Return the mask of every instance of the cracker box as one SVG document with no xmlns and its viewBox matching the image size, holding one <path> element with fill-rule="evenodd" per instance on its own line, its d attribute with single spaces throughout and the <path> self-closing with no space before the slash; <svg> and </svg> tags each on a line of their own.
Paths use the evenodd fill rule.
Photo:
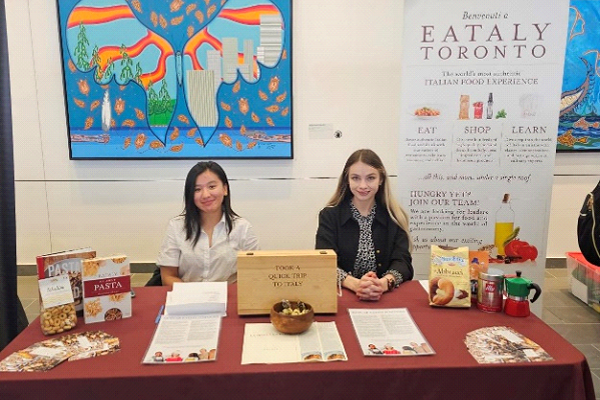
<svg viewBox="0 0 600 400">
<path fill-rule="evenodd" d="M 131 294 L 131 279 L 129 261 L 126 255 L 117 256 L 88 259 L 82 261 L 83 297 L 83 310 L 85 323 L 90 323 L 115 320 L 132 316 Z"/>
<path fill-rule="evenodd" d="M 269 314 L 271 308 L 275 303 L 285 299 L 292 301 L 302 301 L 311 305 L 316 313 L 337 313 L 337 254 L 332 250 L 276 250 L 270 251 L 244 251 L 238 252 L 237 268 L 238 272 L 237 292 L 238 296 L 238 315 Z"/>
<path fill-rule="evenodd" d="M 86 247 L 36 256 L 37 271 L 39 280 L 53 277 L 64 274 L 68 275 L 75 304 L 75 309 L 79 314 L 82 310 L 82 289 L 81 260 L 96 257 L 96 252 L 89 247 Z"/>
</svg>

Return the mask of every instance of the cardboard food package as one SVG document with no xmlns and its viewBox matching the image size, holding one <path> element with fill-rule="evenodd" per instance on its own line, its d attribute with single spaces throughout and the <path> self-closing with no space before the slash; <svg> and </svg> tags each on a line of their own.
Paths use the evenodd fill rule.
<svg viewBox="0 0 600 400">
<path fill-rule="evenodd" d="M 54 277 L 60 275 L 68 275 L 77 313 L 81 313 L 83 308 L 82 303 L 82 288 L 81 265 L 82 260 L 96 257 L 96 252 L 89 247 L 85 247 L 36 256 L 36 261 L 39 280 Z"/>
<path fill-rule="evenodd" d="M 429 279 L 429 305 L 437 307 L 470 308 L 471 304 L 470 270 L 469 247 L 451 247 L 431 245 L 431 257 Z"/>
<path fill-rule="evenodd" d="M 111 321 L 131 317 L 132 313 L 130 264 L 126 255 L 108 257 L 101 257 L 84 260 L 82 264 L 83 292 L 83 307 L 85 324 L 104 321 Z"/>
<path fill-rule="evenodd" d="M 489 266 L 489 252 L 485 250 L 478 250 L 476 251 L 473 250 L 469 251 L 470 269 L 471 297 L 471 301 L 474 305 L 477 301 L 478 281 L 480 271 L 487 274 Z"/>
</svg>

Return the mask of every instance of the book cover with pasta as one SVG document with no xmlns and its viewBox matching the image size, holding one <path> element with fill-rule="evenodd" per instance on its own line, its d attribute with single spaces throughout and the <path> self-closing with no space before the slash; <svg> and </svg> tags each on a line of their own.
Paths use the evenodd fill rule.
<svg viewBox="0 0 600 400">
<path fill-rule="evenodd" d="M 82 261 L 83 297 L 83 310 L 85 323 L 90 323 L 117 320 L 123 318 L 131 317 L 132 313 L 131 296 L 131 280 L 129 260 L 124 254 L 119 256 L 93 258 Z"/>
<path fill-rule="evenodd" d="M 38 279 L 44 279 L 53 277 L 64 274 L 68 275 L 75 304 L 75 309 L 79 314 L 82 310 L 82 287 L 81 264 L 82 260 L 96 257 L 96 252 L 89 247 L 86 247 L 51 253 L 37 256 L 36 259 Z"/>
</svg>

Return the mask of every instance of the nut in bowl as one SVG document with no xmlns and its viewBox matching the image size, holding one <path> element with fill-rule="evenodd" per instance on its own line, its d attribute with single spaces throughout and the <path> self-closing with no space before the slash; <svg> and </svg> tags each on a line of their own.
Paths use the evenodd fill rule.
<svg viewBox="0 0 600 400">
<path fill-rule="evenodd" d="M 273 304 L 270 313 L 270 320 L 274 327 L 280 332 L 288 334 L 299 334 L 309 329 L 314 319 L 314 310 L 310 304 L 294 301 L 284 301 Z M 284 309 L 291 310 L 284 313 Z M 301 304 L 304 304 L 303 310 Z"/>
</svg>

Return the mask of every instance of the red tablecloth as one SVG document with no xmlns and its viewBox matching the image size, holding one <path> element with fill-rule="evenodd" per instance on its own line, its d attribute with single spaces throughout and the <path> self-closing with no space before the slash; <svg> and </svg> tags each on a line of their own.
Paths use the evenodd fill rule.
<svg viewBox="0 0 600 400">
<path fill-rule="evenodd" d="M 122 399 L 312 399 L 364 398 L 385 399 L 460 399 L 464 398 L 494 400 L 519 399 L 538 400 L 595 400 L 589 364 L 580 352 L 537 317 L 517 318 L 498 313 L 485 313 L 475 309 L 438 309 L 429 306 L 425 292 L 418 282 L 407 282 L 375 303 L 360 302 L 347 290 L 339 300 L 339 312 L 335 315 L 317 315 L 317 321 L 335 321 L 348 356 L 347 362 L 303 363 L 267 365 L 241 365 L 244 324 L 248 322 L 268 322 L 268 316 L 252 317 L 238 317 L 236 301 L 237 295 L 235 284 L 228 287 L 228 316 L 223 319 L 216 362 L 175 365 L 142 365 L 141 361 L 153 334 L 157 312 L 165 300 L 166 288 L 158 287 L 134 288 L 137 295 L 133 300 L 133 317 L 116 321 L 85 325 L 81 317 L 75 331 L 102 330 L 119 338 L 122 350 L 114 354 L 90 359 L 64 363 L 47 372 L 0 373 L 0 399 Z M 436 353 L 431 356 L 399 357 L 366 357 L 362 355 L 347 309 L 360 307 L 375 308 L 406 307 Z M 511 327 L 539 344 L 553 357 L 555 361 L 515 364 L 478 364 L 468 352 L 464 343 L 466 333 L 482 327 L 499 325 Z M 14 352 L 44 339 L 37 319 L 0 353 L 0 360 Z"/>
</svg>

